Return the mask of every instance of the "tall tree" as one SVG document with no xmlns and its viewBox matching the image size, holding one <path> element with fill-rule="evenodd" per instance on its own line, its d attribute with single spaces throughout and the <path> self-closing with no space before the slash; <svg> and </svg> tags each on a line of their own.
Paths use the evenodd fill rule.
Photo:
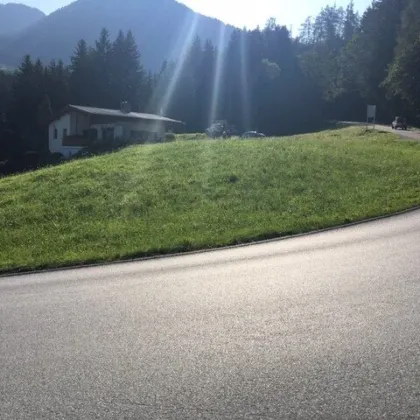
<svg viewBox="0 0 420 420">
<path fill-rule="evenodd" d="M 137 110 L 144 110 L 147 104 L 144 94 L 145 86 L 145 72 L 140 61 L 141 56 L 137 44 L 131 31 L 128 30 L 125 41 L 125 47 L 126 59 L 124 60 L 126 68 L 126 79 L 122 94 Z"/>
<path fill-rule="evenodd" d="M 351 0 L 350 4 L 347 6 L 344 19 L 343 32 L 343 38 L 345 45 L 352 40 L 354 36 L 358 31 L 360 24 L 360 18 L 359 14 L 355 10 L 354 2 L 355 1 Z"/>
<path fill-rule="evenodd" d="M 216 115 L 211 115 L 211 104 L 213 97 L 213 89 L 218 89 L 218 86 L 214 86 L 215 76 L 215 63 L 216 53 L 215 48 L 211 42 L 212 41 L 207 40 L 204 45 L 198 64 L 196 67 L 195 82 L 195 105 L 197 125 L 198 131 L 204 131 L 207 127 L 213 123 L 212 118 L 216 118 Z"/>
<path fill-rule="evenodd" d="M 64 64 L 62 60 L 57 61 L 52 61 L 49 66 L 45 67 L 45 89 L 46 91 L 53 111 L 58 111 L 65 107 L 69 102 L 69 75 L 70 77 L 69 69 Z"/>
<path fill-rule="evenodd" d="M 307 17 L 307 18 L 301 26 L 299 34 L 299 42 L 306 45 L 310 45 L 314 43 L 315 42 L 314 35 L 314 23 L 312 17 Z"/>
<path fill-rule="evenodd" d="M 42 138 L 42 129 L 39 124 L 38 117 L 38 112 L 39 106 L 43 99 L 45 94 L 43 90 L 44 84 L 44 69 L 41 62 L 38 60 L 34 63 L 30 56 L 26 55 L 16 73 L 12 89 L 12 100 L 10 109 L 8 115 L 8 119 L 16 128 L 20 135 L 27 139 L 29 147 L 33 150 L 44 151 L 47 146 L 47 139 Z"/>
<path fill-rule="evenodd" d="M 203 53 L 201 40 L 197 37 L 193 42 L 183 57 L 177 62 L 173 68 L 169 66 L 167 70 L 169 77 L 167 90 L 163 92 L 163 96 L 159 102 L 163 112 L 185 122 L 189 131 L 196 132 L 204 130 L 197 119 L 197 99 L 203 100 L 203 98 L 198 98 L 197 93 L 197 78 L 199 75 L 199 68 L 202 58 Z"/>
<path fill-rule="evenodd" d="M 396 55 L 389 69 L 389 72 L 384 84 L 390 94 L 399 98 L 403 101 L 398 110 L 399 111 L 403 110 L 410 113 L 412 118 L 420 121 L 420 3 L 415 0 L 410 0 L 402 16 L 401 30 L 398 39 L 398 43 L 396 51 Z"/>
<path fill-rule="evenodd" d="M 14 76 L 12 72 L 0 70 L 0 123 L 1 125 L 6 116 L 7 110 L 9 109 L 11 100 L 13 80 L 14 80 Z"/>
<path fill-rule="evenodd" d="M 89 48 L 86 41 L 82 39 L 78 43 L 75 49 L 74 55 L 71 57 L 70 74 L 69 78 L 70 102 L 77 104 L 89 106 L 90 105 L 95 105 L 95 98 L 92 89 L 94 81 L 94 64 L 91 50 Z"/>
<path fill-rule="evenodd" d="M 118 108 L 123 101 L 129 102 L 133 110 L 139 111 L 145 109 L 147 100 L 145 97 L 145 73 L 140 62 L 140 55 L 138 48 L 131 31 L 126 34 L 121 30 L 112 44 L 109 56 L 109 82 L 110 86 L 109 93 L 109 107 Z"/>
<path fill-rule="evenodd" d="M 110 39 L 110 35 L 107 29 L 105 27 L 101 31 L 99 39 L 95 43 L 95 47 L 92 53 L 92 58 L 94 70 L 94 83 L 92 84 L 92 88 L 94 95 L 94 101 L 96 106 L 105 107 L 112 107 L 113 103 L 111 91 L 112 53 L 112 43 Z"/>
</svg>

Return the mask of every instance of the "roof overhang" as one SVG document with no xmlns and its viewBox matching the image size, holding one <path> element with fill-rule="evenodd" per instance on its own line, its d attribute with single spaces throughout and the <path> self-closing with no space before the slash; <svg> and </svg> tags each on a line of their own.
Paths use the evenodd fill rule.
<svg viewBox="0 0 420 420">
<path fill-rule="evenodd" d="M 102 108 L 87 107 L 74 105 L 67 105 L 64 109 L 52 118 L 51 122 L 53 122 L 60 118 L 64 115 L 72 112 L 76 112 L 91 116 L 95 116 L 99 117 L 108 118 L 114 120 L 139 121 L 146 121 L 159 123 L 176 124 L 180 124 L 185 125 L 185 123 L 181 121 L 154 114 L 138 113 L 132 112 L 128 113 L 124 113 L 119 110 L 106 109 Z"/>
</svg>

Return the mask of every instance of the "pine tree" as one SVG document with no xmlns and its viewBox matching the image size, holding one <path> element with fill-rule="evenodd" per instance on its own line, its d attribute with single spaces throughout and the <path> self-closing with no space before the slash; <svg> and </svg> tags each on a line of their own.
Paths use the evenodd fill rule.
<svg viewBox="0 0 420 420">
<path fill-rule="evenodd" d="M 111 108 L 113 104 L 113 100 L 111 92 L 112 52 L 112 45 L 109 33 L 107 29 L 103 28 L 100 34 L 99 40 L 95 41 L 95 47 L 92 52 L 92 56 L 94 81 L 91 88 L 94 96 L 93 101 L 95 106 L 107 108 Z"/>
<path fill-rule="evenodd" d="M 312 17 L 308 17 L 302 25 L 300 29 L 299 36 L 299 42 L 303 44 L 310 45 L 314 43 L 314 25 Z"/>
<path fill-rule="evenodd" d="M 68 104 L 69 104 L 69 69 L 64 64 L 62 60 L 57 61 L 59 62 L 52 61 L 49 66 L 45 67 L 45 76 L 46 92 L 48 95 L 50 101 L 52 112 L 58 112 Z"/>
<path fill-rule="evenodd" d="M 350 4 L 348 5 L 346 9 L 344 22 L 343 37 L 345 44 L 351 41 L 358 30 L 360 25 L 360 18 L 359 14 L 355 11 L 354 0 L 351 0 Z"/>
<path fill-rule="evenodd" d="M 95 98 L 92 89 L 95 77 L 94 70 L 93 53 L 89 48 L 85 40 L 80 40 L 76 46 L 74 54 L 71 59 L 69 82 L 70 98 L 70 102 L 77 105 L 83 105 L 87 106 L 91 105 L 95 105 Z"/>
<path fill-rule="evenodd" d="M 183 60 L 178 62 L 171 68 L 171 66 L 165 71 L 167 79 L 167 90 L 162 92 L 159 108 L 163 107 L 162 111 L 167 114 L 185 122 L 188 130 L 194 132 L 200 131 L 201 125 L 196 116 L 200 114 L 197 110 L 197 102 L 199 98 L 197 94 L 197 82 L 200 78 L 199 69 L 202 57 L 202 47 L 200 38 L 196 38 L 190 47 Z"/>
<path fill-rule="evenodd" d="M 137 44 L 131 31 L 128 31 L 126 37 L 124 45 L 125 47 L 126 61 L 125 59 L 127 75 L 123 93 L 124 97 L 130 102 L 135 109 L 140 110 L 144 110 L 147 105 L 147 99 L 144 94 L 145 88 L 145 73 L 140 61 L 141 56 Z"/>
<path fill-rule="evenodd" d="M 18 132 L 27 140 L 27 147 L 35 151 L 43 151 L 47 150 L 47 139 L 43 134 L 44 127 L 40 126 L 38 111 L 41 104 L 45 96 L 45 87 L 44 82 L 45 78 L 44 71 L 44 67 L 39 59 L 34 63 L 29 55 L 26 55 L 16 73 L 12 89 L 12 101 L 10 110 L 8 114 L 8 118 L 15 127 Z"/>
<path fill-rule="evenodd" d="M 196 118 L 197 122 L 197 130 L 202 132 L 214 122 L 210 120 L 217 117 L 211 115 L 211 105 L 213 97 L 213 90 L 218 88 L 214 85 L 215 77 L 215 70 L 216 52 L 214 46 L 211 41 L 207 40 L 204 45 L 201 55 L 201 58 L 197 66 L 197 70 L 195 82 L 196 84 L 195 90 L 196 94 L 196 108 L 197 114 Z"/>
<path fill-rule="evenodd" d="M 10 106 L 11 96 L 12 92 L 12 88 L 14 77 L 13 73 L 5 71 L 0 70 L 0 126 L 1 126 L 8 110 Z"/>
<path fill-rule="evenodd" d="M 147 98 L 146 87 L 145 73 L 140 62 L 140 54 L 134 38 L 130 30 L 126 35 L 120 30 L 112 45 L 111 54 L 111 81 L 112 103 L 113 107 L 118 107 L 122 101 L 126 101 L 130 103 L 132 109 L 137 111 L 144 110 L 147 105 Z"/>
<path fill-rule="evenodd" d="M 245 46 L 245 39 L 247 36 L 247 32 L 238 29 L 233 32 L 230 38 L 225 55 L 226 59 L 224 71 L 224 83 L 225 89 L 223 93 L 224 99 L 223 114 L 227 120 L 241 131 L 248 131 L 250 127 L 249 120 L 249 107 L 248 90 L 246 86 L 247 66 L 244 65 L 247 60 Z"/>
<path fill-rule="evenodd" d="M 111 88 L 110 90 L 112 98 L 112 107 L 117 109 L 122 101 L 128 101 L 125 87 L 128 73 L 126 55 L 126 38 L 124 32 L 120 30 L 112 45 L 111 54 L 111 70 L 110 74 L 111 80 Z M 133 104 L 135 108 L 135 104 Z"/>
<path fill-rule="evenodd" d="M 145 105 L 143 106 L 142 110 L 146 112 L 149 112 L 149 107 L 151 103 L 153 97 L 153 93 L 156 88 L 157 82 L 157 75 L 154 75 L 150 70 L 145 77 L 143 89 L 143 101 Z"/>
</svg>

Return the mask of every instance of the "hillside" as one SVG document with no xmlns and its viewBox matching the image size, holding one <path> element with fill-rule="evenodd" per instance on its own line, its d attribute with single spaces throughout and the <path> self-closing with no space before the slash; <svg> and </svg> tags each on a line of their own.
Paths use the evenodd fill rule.
<svg viewBox="0 0 420 420">
<path fill-rule="evenodd" d="M 389 213 L 420 204 L 420 144 L 396 141 L 396 135 L 383 133 L 366 133 L 360 129 L 351 128 L 293 137 L 261 140 L 191 141 L 187 135 L 172 144 L 134 146 L 116 153 L 72 162 L 26 174 L 0 179 L 0 271 L 69 265 L 77 263 L 111 260 L 213 247 L 287 235 L 340 224 Z"/>
<path fill-rule="evenodd" d="M 15 35 L 28 28 L 32 25 L 40 21 L 45 17 L 44 13 L 37 9 L 22 4 L 12 3 L 8 3 L 6 4 L 0 4 L 0 43 L 2 40 L 2 36 L 8 36 Z"/>
<path fill-rule="evenodd" d="M 190 9 L 174 0 L 126 0 L 122 2 L 118 0 L 79 0 L 53 13 L 25 32 L 0 46 L 0 63 L 11 65 L 17 65 L 26 53 L 40 58 L 44 61 L 61 58 L 67 63 L 78 40 L 82 38 L 91 43 L 96 40 L 101 29 L 105 26 L 114 37 L 119 30 L 132 30 L 140 49 L 145 66 L 150 69 L 157 70 L 165 59 L 178 58 L 185 43 L 191 44 L 195 36 L 205 39 L 210 39 L 218 45 L 220 31 L 225 25 L 217 20 L 197 14 Z M 227 36 L 233 28 L 227 26 Z"/>
</svg>

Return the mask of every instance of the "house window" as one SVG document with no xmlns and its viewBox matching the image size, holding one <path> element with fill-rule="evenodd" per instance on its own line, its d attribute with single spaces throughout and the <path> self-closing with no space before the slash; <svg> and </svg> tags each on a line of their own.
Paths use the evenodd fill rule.
<svg viewBox="0 0 420 420">
<path fill-rule="evenodd" d="M 58 137 L 58 132 L 57 128 L 54 128 L 54 139 L 57 139 Z"/>
<path fill-rule="evenodd" d="M 66 138 L 68 134 L 68 130 L 67 129 L 63 129 L 63 138 Z"/>
</svg>

